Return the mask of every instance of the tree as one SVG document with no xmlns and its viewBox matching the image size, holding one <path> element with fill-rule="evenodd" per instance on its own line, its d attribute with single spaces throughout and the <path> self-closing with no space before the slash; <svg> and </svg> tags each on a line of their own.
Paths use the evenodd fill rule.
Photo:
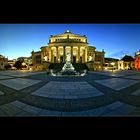
<svg viewBox="0 0 140 140">
<path fill-rule="evenodd" d="M 19 60 L 15 62 L 14 67 L 16 67 L 18 70 L 22 68 L 22 61 Z"/>
</svg>

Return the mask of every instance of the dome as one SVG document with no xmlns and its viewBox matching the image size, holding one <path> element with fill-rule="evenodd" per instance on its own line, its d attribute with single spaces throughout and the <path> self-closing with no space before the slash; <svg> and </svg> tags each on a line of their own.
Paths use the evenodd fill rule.
<svg viewBox="0 0 140 140">
<path fill-rule="evenodd" d="M 50 37 L 64 37 L 68 35 L 72 37 L 82 37 L 86 38 L 86 36 L 84 34 L 83 36 L 81 35 L 72 33 L 70 30 L 66 30 L 64 33 L 52 36 Z"/>
</svg>

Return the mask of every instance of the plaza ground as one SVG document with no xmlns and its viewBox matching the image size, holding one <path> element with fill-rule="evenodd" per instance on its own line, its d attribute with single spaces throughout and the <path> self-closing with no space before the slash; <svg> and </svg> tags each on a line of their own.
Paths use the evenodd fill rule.
<svg viewBox="0 0 140 140">
<path fill-rule="evenodd" d="M 129 71 L 123 71 L 97 72 L 93 71 L 84 76 L 80 77 L 67 76 L 57 77 L 53 77 L 46 74 L 46 72 L 39 72 L 17 71 L 0 71 L 0 116 L 139 116 L 140 114 L 140 71 L 127 70 Z"/>
</svg>

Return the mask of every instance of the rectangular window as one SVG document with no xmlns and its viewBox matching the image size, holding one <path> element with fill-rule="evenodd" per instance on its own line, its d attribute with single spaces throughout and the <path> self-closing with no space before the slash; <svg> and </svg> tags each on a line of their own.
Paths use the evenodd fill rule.
<svg viewBox="0 0 140 140">
<path fill-rule="evenodd" d="M 41 63 L 41 55 L 37 55 L 36 58 L 36 63 L 39 64 Z"/>
</svg>

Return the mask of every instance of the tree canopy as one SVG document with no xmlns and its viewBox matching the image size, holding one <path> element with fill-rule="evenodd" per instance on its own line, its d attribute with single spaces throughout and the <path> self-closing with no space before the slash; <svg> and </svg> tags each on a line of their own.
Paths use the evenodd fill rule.
<svg viewBox="0 0 140 140">
<path fill-rule="evenodd" d="M 15 62 L 14 67 L 16 67 L 18 70 L 22 68 L 22 61 L 19 60 Z"/>
</svg>

